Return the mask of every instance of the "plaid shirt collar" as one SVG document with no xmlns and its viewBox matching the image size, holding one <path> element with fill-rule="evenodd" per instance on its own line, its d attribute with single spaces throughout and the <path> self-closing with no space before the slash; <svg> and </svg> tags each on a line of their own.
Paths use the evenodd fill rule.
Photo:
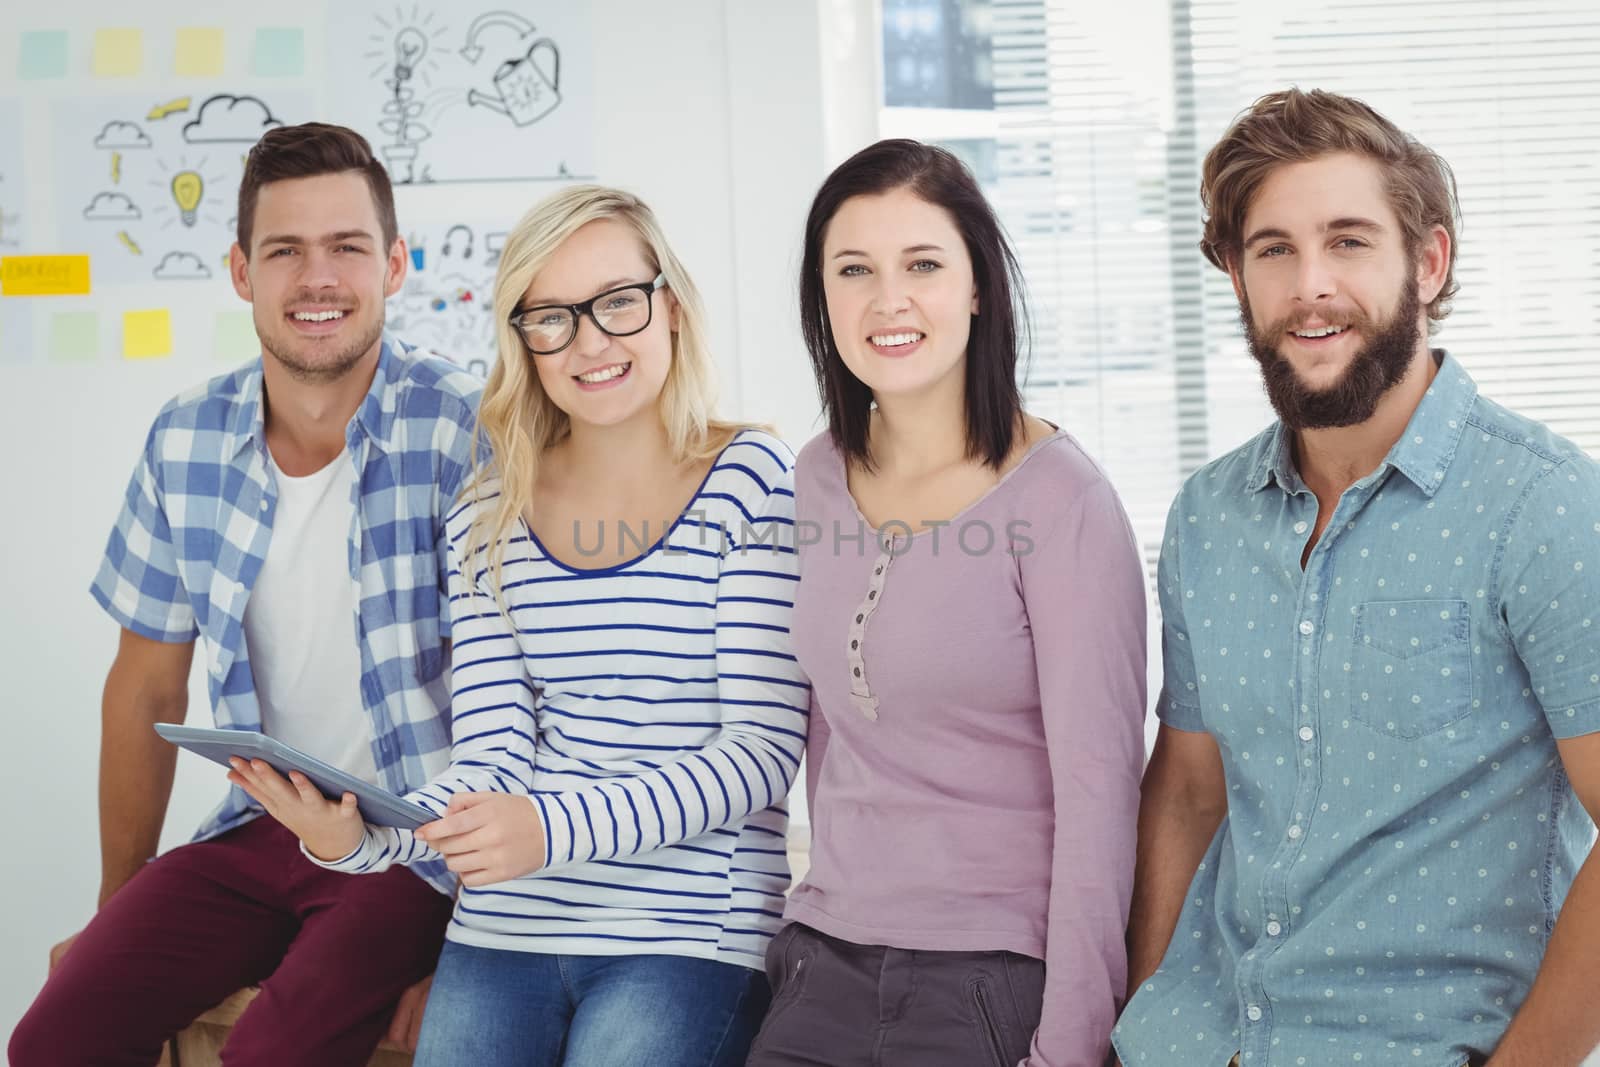
<svg viewBox="0 0 1600 1067">
<path fill-rule="evenodd" d="M 378 361 L 372 381 L 347 430 L 347 447 L 353 445 L 357 427 L 372 441 L 380 445 L 388 440 L 395 417 L 395 402 L 391 385 L 397 369 L 395 350 L 410 351 L 403 343 L 385 333 L 381 339 Z M 242 372 L 237 400 L 233 408 L 228 429 L 231 440 L 223 444 L 222 455 L 235 457 L 251 443 L 266 448 L 263 399 L 265 377 L 259 361 Z"/>
</svg>

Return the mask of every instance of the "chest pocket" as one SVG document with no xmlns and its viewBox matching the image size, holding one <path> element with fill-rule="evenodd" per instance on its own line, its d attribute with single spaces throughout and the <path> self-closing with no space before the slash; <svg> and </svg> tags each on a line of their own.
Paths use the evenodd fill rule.
<svg viewBox="0 0 1600 1067">
<path fill-rule="evenodd" d="M 1472 710 L 1471 643 L 1469 606 L 1461 600 L 1370 601 L 1358 606 L 1355 618 L 1352 659 L 1354 678 L 1351 690 L 1351 717 L 1383 736 L 1414 741 L 1463 719 Z"/>
</svg>

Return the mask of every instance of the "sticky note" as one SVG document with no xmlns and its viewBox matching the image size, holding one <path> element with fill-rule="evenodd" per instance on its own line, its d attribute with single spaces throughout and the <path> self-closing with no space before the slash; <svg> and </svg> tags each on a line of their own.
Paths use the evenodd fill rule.
<svg viewBox="0 0 1600 1067">
<path fill-rule="evenodd" d="M 87 295 L 90 291 L 89 257 L 85 255 L 60 255 L 56 256 L 18 256 L 0 257 L 0 296 Z"/>
<path fill-rule="evenodd" d="M 167 308 L 124 312 L 123 317 L 123 354 L 126 359 L 138 359 L 157 358 L 170 355 L 172 348 L 170 313 Z"/>
<path fill-rule="evenodd" d="M 65 312 L 55 314 L 52 319 L 48 349 L 50 360 L 67 362 L 94 359 L 99 355 L 99 316 L 95 311 Z"/>
<path fill-rule="evenodd" d="M 96 77 L 105 78 L 137 76 L 141 71 L 143 60 L 142 30 L 137 29 L 100 29 L 95 32 L 93 50 L 93 72 Z"/>
<path fill-rule="evenodd" d="M 218 359 L 233 362 L 249 359 L 261 354 L 261 346 L 254 324 L 252 314 L 248 311 L 218 312 L 215 319 L 212 344 L 213 354 Z"/>
<path fill-rule="evenodd" d="M 22 80 L 38 80 L 64 77 L 67 73 L 68 59 L 68 36 L 66 31 L 28 31 L 19 34 L 18 78 Z"/>
<path fill-rule="evenodd" d="M 224 64 L 224 43 L 223 30 L 219 28 L 181 28 L 177 30 L 174 64 L 174 73 L 179 76 L 190 77 L 216 77 L 222 75 Z"/>
<path fill-rule="evenodd" d="M 253 57 L 253 71 L 256 76 L 267 77 L 297 77 L 304 73 L 304 50 L 303 31 L 298 28 L 260 28 L 255 33 Z"/>
</svg>

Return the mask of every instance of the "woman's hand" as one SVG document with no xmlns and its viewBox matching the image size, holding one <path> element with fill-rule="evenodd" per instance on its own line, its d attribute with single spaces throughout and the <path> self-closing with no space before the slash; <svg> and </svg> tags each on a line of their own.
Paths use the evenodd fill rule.
<svg viewBox="0 0 1600 1067">
<path fill-rule="evenodd" d="M 445 817 L 417 829 L 416 836 L 443 855 L 450 870 L 459 875 L 463 886 L 477 887 L 513 879 L 540 869 L 545 863 L 545 828 L 533 800 L 529 796 L 497 793 L 465 793 L 452 796 Z"/>
<path fill-rule="evenodd" d="M 325 862 L 332 862 L 350 855 L 361 843 L 366 830 L 354 794 L 347 791 L 339 802 L 328 800 L 300 771 L 291 771 L 287 780 L 268 764 L 260 760 L 247 761 L 236 757 L 229 760 L 232 769 L 227 777 L 263 806 L 266 812 L 296 835 L 311 855 Z"/>
</svg>

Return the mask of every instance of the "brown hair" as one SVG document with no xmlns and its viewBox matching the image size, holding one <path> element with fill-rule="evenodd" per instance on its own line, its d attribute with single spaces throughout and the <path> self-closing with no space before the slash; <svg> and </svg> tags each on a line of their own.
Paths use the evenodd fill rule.
<svg viewBox="0 0 1600 1067">
<path fill-rule="evenodd" d="M 869 432 L 872 391 L 845 366 L 833 336 L 823 284 L 823 243 L 834 216 L 848 199 L 904 189 L 946 212 L 961 235 L 971 261 L 980 314 L 971 317 L 964 382 L 967 454 L 998 470 L 1011 451 L 1022 421 L 1023 406 L 1016 373 L 1018 358 L 1027 354 L 1030 337 L 1023 276 L 1003 226 L 967 165 L 946 148 L 906 139 L 887 139 L 864 148 L 834 169 L 816 193 L 806 221 L 799 284 L 801 326 L 833 441 L 842 455 L 872 468 Z"/>
<path fill-rule="evenodd" d="M 1351 152 L 1373 159 L 1385 172 L 1387 195 L 1401 227 L 1408 253 L 1417 257 L 1432 226 L 1441 226 L 1450 237 L 1449 262 L 1443 287 L 1426 309 L 1430 320 L 1442 320 L 1449 312 L 1449 302 L 1459 289 L 1453 275 L 1456 253 L 1456 184 L 1448 163 L 1360 100 L 1324 91 L 1291 89 L 1262 96 L 1234 122 L 1204 160 L 1200 194 L 1207 220 L 1200 246 L 1209 261 L 1226 272 L 1241 256 L 1244 219 L 1252 199 L 1272 170 L 1282 164 L 1308 161 L 1333 152 Z"/>
<path fill-rule="evenodd" d="M 377 211 L 385 250 L 392 247 L 399 234 L 391 184 L 385 168 L 374 158 L 368 141 L 355 131 L 342 126 L 313 122 L 269 129 L 249 151 L 240 185 L 237 215 L 237 240 L 246 257 L 250 254 L 255 210 L 260 187 L 276 181 L 355 171 L 365 177 Z"/>
</svg>

